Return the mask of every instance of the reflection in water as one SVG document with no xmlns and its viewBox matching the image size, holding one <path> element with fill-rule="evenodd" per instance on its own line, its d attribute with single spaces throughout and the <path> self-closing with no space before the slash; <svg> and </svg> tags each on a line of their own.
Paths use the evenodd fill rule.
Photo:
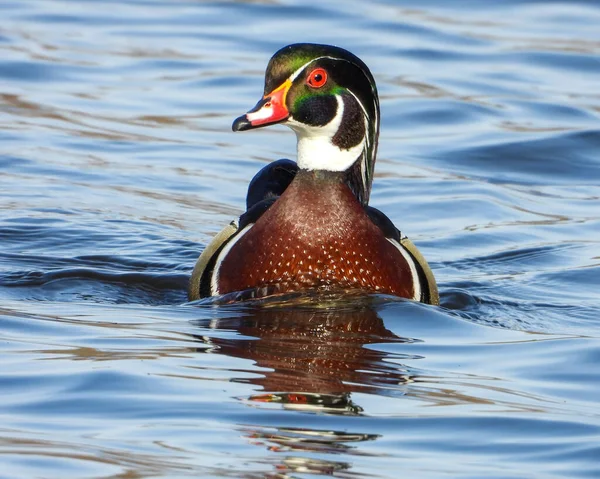
<svg viewBox="0 0 600 479">
<path fill-rule="evenodd" d="M 249 440 L 251 444 L 266 448 L 271 452 L 300 454 L 306 452 L 341 455 L 346 454 L 356 454 L 355 447 L 345 443 L 357 443 L 377 439 L 379 435 L 367 434 L 354 434 L 338 431 L 323 431 L 311 429 L 295 428 L 245 428 L 241 431 Z M 272 477 L 288 477 L 287 473 L 306 473 L 320 475 L 332 475 L 337 472 L 351 470 L 351 463 L 344 461 L 338 461 L 287 454 L 282 458 L 277 458 L 273 465 L 277 473 Z"/>
<path fill-rule="evenodd" d="M 235 330 L 243 336 L 238 338 L 200 337 L 220 354 L 251 360 L 265 372 L 262 376 L 235 380 L 260 385 L 265 392 L 242 399 L 254 404 L 279 403 L 284 409 L 333 414 L 358 415 L 364 410 L 351 400 L 351 392 L 380 393 L 381 388 L 403 394 L 402 386 L 411 381 L 411 375 L 406 367 L 384 360 L 392 354 L 364 347 L 373 343 L 411 342 L 415 340 L 400 337 L 388 330 L 374 308 L 372 298 L 364 298 L 346 308 L 293 307 L 260 307 L 250 310 L 244 318 L 238 314 L 228 318 L 199 322 L 201 326 L 224 330 Z M 348 444 L 377 439 L 379 435 L 304 428 L 256 426 L 243 426 L 242 432 L 252 444 L 267 448 L 271 452 L 286 453 L 284 457 L 275 457 L 271 461 L 275 470 L 272 477 L 288 477 L 292 473 L 331 475 L 351 469 L 349 462 L 300 456 L 296 453 L 307 452 L 326 454 L 354 454 L 354 447 Z M 415 359 L 407 354 L 404 359 Z M 394 360 L 401 355 L 394 354 Z"/>
<path fill-rule="evenodd" d="M 412 342 L 416 340 L 397 336 L 387 328 L 373 307 L 372 297 L 354 300 L 344 308 L 326 308 L 313 305 L 292 307 L 288 306 L 260 307 L 245 312 L 246 316 L 240 316 L 238 310 L 233 317 L 197 323 L 210 328 L 224 330 L 235 330 L 243 336 L 238 338 L 202 338 L 220 353 L 228 356 L 252 360 L 265 371 L 262 377 L 236 380 L 261 386 L 265 393 L 249 397 L 252 402 L 277 402 L 289 407 L 350 414 L 359 413 L 362 409 L 350 401 L 350 392 L 381 393 L 380 388 L 392 389 L 412 380 L 407 368 L 384 360 L 393 354 L 364 347 L 373 343 Z M 414 356 L 394 353 L 393 359 L 414 359 Z"/>
<path fill-rule="evenodd" d="M 465 478 L 600 477 L 600 385 L 599 258 L 600 97 L 598 93 L 600 3 L 516 0 L 501 2 L 396 1 L 307 3 L 293 0 L 67 2 L 13 1 L 0 2 L 0 142 L 0 460 L 2 477 L 211 477 L 253 479 L 268 477 L 442 477 Z M 276 130 L 239 137 L 231 132 L 231 121 L 251 102 L 264 78 L 264 61 L 280 46 L 309 38 L 345 47 L 365 58 L 377 79 L 384 124 L 373 200 L 424 249 L 441 284 L 442 309 L 404 303 L 348 302 L 325 309 L 313 305 L 184 307 L 187 278 L 202 246 L 231 218 L 238 215 L 251 177 L 268 162 L 293 150 L 294 135 Z"/>
</svg>

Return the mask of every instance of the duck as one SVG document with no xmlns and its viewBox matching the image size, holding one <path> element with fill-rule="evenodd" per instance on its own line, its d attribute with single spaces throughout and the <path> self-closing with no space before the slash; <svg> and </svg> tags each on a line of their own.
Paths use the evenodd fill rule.
<svg viewBox="0 0 600 479">
<path fill-rule="evenodd" d="M 307 43 L 298 43 L 283 47 L 272 56 L 266 68 L 263 96 L 254 107 L 233 121 L 233 132 L 246 131 L 277 124 L 286 125 L 295 132 L 297 139 L 297 160 L 279 159 L 262 168 L 250 182 L 246 199 L 246 211 L 217 234 L 200 255 L 192 272 L 188 292 L 189 301 L 232 294 L 238 300 L 261 298 L 284 293 L 340 291 L 391 295 L 433 305 L 440 304 L 437 283 L 427 261 L 415 246 L 384 213 L 368 204 L 371 191 L 379 137 L 380 115 L 379 99 L 374 78 L 366 64 L 351 52 L 336 46 Z"/>
</svg>

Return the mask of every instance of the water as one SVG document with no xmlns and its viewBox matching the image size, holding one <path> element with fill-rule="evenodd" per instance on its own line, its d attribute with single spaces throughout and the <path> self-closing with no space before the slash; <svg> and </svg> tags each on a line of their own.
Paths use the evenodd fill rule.
<svg viewBox="0 0 600 479">
<path fill-rule="evenodd" d="M 504 2 L 390 1 L 264 2 L 4 0 L 0 10 L 0 478 L 210 477 L 559 478 L 600 477 L 600 125 L 600 6 L 595 2 Z M 238 135 L 229 131 L 232 120 L 255 104 L 262 91 L 262 76 L 269 56 L 283 45 L 298 41 L 335 43 L 356 53 L 372 68 L 381 94 L 382 132 L 372 200 L 422 249 L 439 281 L 442 308 L 384 297 L 260 305 L 185 305 L 187 279 L 199 252 L 219 229 L 242 211 L 248 179 L 269 160 L 293 155 L 295 137 L 282 126 Z"/>
</svg>

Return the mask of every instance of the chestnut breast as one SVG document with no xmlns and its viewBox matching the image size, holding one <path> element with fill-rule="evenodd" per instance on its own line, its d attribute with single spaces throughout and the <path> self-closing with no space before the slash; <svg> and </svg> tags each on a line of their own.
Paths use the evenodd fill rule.
<svg viewBox="0 0 600 479">
<path fill-rule="evenodd" d="M 315 288 L 332 289 L 336 288 L 355 289 L 392 294 L 410 298 L 414 296 L 413 280 L 409 264 L 397 247 L 385 238 L 381 231 L 369 218 L 347 185 L 337 176 L 330 176 L 323 172 L 301 170 L 283 194 L 231 248 L 218 269 L 218 289 L 221 294 L 269 285 L 275 285 L 280 293 Z"/>
</svg>

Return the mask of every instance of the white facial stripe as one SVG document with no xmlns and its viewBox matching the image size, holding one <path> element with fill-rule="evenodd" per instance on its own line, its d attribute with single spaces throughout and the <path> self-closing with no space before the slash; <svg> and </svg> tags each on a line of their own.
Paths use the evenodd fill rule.
<svg viewBox="0 0 600 479">
<path fill-rule="evenodd" d="M 313 59 L 303 65 L 294 72 L 289 78 L 289 80 L 293 82 L 308 65 L 318 60 L 325 58 L 335 60 L 340 60 L 336 58 L 329 56 L 322 56 Z"/>
<path fill-rule="evenodd" d="M 404 247 L 396 241 L 391 239 L 387 238 L 389 242 L 393 244 L 401 253 L 407 262 L 408 263 L 413 281 L 414 294 L 412 299 L 416 301 L 420 301 L 421 297 L 421 286 L 415 262 L 412 257 Z"/>
<path fill-rule="evenodd" d="M 366 160 L 362 160 L 360 166 L 361 174 L 361 178 L 364 189 L 368 192 L 369 191 L 369 186 L 367 180 L 366 164 Z"/>
<path fill-rule="evenodd" d="M 338 131 L 343 117 L 344 107 L 343 99 L 339 95 L 335 96 L 338 106 L 336 116 L 327 124 L 320 127 L 307 125 L 296 121 L 291 117 L 286 124 L 296 132 L 297 138 L 297 163 L 300 168 L 311 170 L 346 171 L 354 163 L 363 151 L 365 143 L 365 138 L 357 145 L 349 149 L 342 149 L 332 143 L 332 139 Z"/>
<path fill-rule="evenodd" d="M 238 233 L 222 250 L 219 255 L 217 259 L 212 273 L 211 284 L 211 295 L 214 296 L 220 294 L 218 290 L 219 272 L 222 263 L 226 256 L 232 248 L 248 231 L 255 223 L 251 223 Z"/>
<path fill-rule="evenodd" d="M 354 97 L 361 108 L 365 117 L 365 118 L 369 118 L 369 116 L 365 108 L 362 103 L 359 99 L 352 91 L 347 89 L 346 91 L 347 91 Z"/>
<path fill-rule="evenodd" d="M 338 130 L 343 117 L 344 105 L 342 98 L 337 94 L 338 112 L 331 122 L 322 127 L 312 127 L 296 121 L 291 116 L 285 124 L 296 132 L 298 153 L 297 163 L 300 168 L 312 170 L 317 169 L 332 171 L 345 171 L 356 161 L 366 147 L 368 139 L 368 135 L 357 145 L 349 149 L 341 149 L 333 144 L 331 140 Z M 312 63 L 321 59 L 342 60 L 331 56 L 320 56 L 309 61 L 297 69 L 287 80 L 293 82 Z M 368 121 L 369 117 L 363 104 L 353 92 L 346 90 L 355 97 L 364 115 L 365 131 L 368 131 Z M 365 187 L 367 184 L 367 174 L 364 163 L 361 167 L 361 174 Z"/>
<path fill-rule="evenodd" d="M 365 124 L 365 131 L 368 131 L 368 120 L 369 116 L 365 108 L 362 103 L 359 99 L 351 90 L 347 90 L 355 99 L 363 111 Z M 362 182 L 364 186 L 368 191 L 367 175 L 366 166 L 366 161 L 362 161 L 360 166 Z M 369 135 L 367 134 L 364 141 L 363 145 L 369 146 Z"/>
</svg>

